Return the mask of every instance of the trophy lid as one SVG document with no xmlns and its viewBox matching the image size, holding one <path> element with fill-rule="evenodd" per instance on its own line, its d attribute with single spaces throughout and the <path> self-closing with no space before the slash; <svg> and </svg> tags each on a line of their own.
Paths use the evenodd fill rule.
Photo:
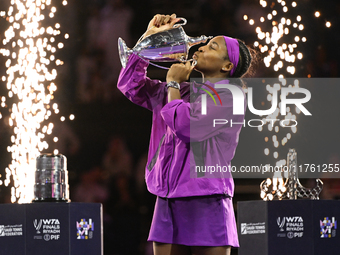
<svg viewBox="0 0 340 255">
<path fill-rule="evenodd" d="M 36 169 L 39 170 L 47 170 L 45 169 L 52 170 L 67 170 L 67 160 L 65 156 L 61 154 L 43 153 L 36 158 Z"/>
</svg>

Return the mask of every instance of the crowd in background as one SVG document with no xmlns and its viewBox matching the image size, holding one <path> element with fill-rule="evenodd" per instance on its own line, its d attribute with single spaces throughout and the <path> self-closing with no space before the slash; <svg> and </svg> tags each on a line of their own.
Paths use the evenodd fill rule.
<svg viewBox="0 0 340 255">
<path fill-rule="evenodd" d="M 179 16 L 187 18 L 189 23 L 184 27 L 187 34 L 194 36 L 203 34 L 210 35 L 224 34 L 240 38 L 250 45 L 257 39 L 254 26 L 249 25 L 243 18 L 244 14 L 255 20 L 260 20 L 260 17 L 266 17 L 267 13 L 256 0 L 244 0 L 240 1 L 222 0 L 176 1 L 144 1 L 140 4 L 135 1 L 113 0 L 104 1 L 94 0 L 88 0 L 87 10 L 83 10 L 88 17 L 83 24 L 83 34 L 78 35 L 84 39 L 77 57 L 77 83 L 76 96 L 80 102 L 103 101 L 108 102 L 123 96 L 116 90 L 116 83 L 121 66 L 118 54 L 117 42 L 119 37 L 123 38 L 128 47 L 133 47 L 146 28 L 149 21 L 156 12 L 164 13 L 164 9 L 170 14 L 174 12 Z M 326 32 L 318 37 L 318 42 L 314 37 L 304 49 L 305 61 L 297 70 L 297 75 L 305 78 L 309 74 L 313 77 L 337 77 L 339 69 L 336 60 L 340 53 L 331 52 L 332 41 L 336 39 L 337 35 L 330 37 L 323 22 L 315 19 L 312 8 L 306 8 L 305 12 L 310 11 L 310 15 L 304 15 L 306 29 L 311 26 L 319 27 L 312 32 Z M 267 76 L 274 77 L 278 75 L 266 68 L 262 68 L 258 72 L 257 77 Z M 340 8 L 339 3 L 335 2 L 338 13 Z M 262 25 L 263 30 L 269 28 Z M 312 2 L 312 0 L 305 0 L 305 2 Z M 311 34 L 308 38 L 316 35 Z"/>
<path fill-rule="evenodd" d="M 117 43 L 118 37 L 123 38 L 128 47 L 133 47 L 145 30 L 150 19 L 157 13 L 176 14 L 180 17 L 188 18 L 188 23 L 184 28 L 187 34 L 192 36 L 224 34 L 240 38 L 250 45 L 257 39 L 254 26 L 250 26 L 243 18 L 244 13 L 256 20 L 268 14 L 259 5 L 258 1 L 252 0 L 233 1 L 229 0 L 171 1 L 135 1 L 113 0 L 103 1 L 91 0 L 87 12 L 88 16 L 84 23 L 84 42 L 77 58 L 77 81 L 76 98 L 82 103 L 119 101 L 123 95 L 115 88 L 121 65 L 118 55 Z M 104 203 L 105 213 L 105 237 L 107 254 L 134 254 L 138 251 L 145 254 L 151 254 L 151 245 L 145 242 L 149 229 L 154 199 L 146 189 L 144 181 L 144 168 L 146 161 L 146 154 L 141 154 L 138 159 L 132 160 L 132 156 L 122 138 L 115 136 L 108 143 L 108 148 L 103 157 L 101 163 L 82 175 L 79 183 L 74 191 L 74 199 L 78 201 L 99 202 Z M 298 75 L 305 77 L 310 74 L 314 77 L 337 77 L 339 73 L 339 67 L 336 60 L 339 55 L 338 51 L 335 55 L 328 46 L 333 44 L 325 30 L 323 41 L 311 41 L 310 47 L 304 48 L 313 51 L 304 53 L 306 59 L 303 63 L 303 68 L 297 69 Z M 330 182 L 323 195 L 326 198 L 334 198 L 339 188 L 336 183 Z M 257 77 L 267 76 L 275 77 L 276 73 L 265 69 L 263 65 L 259 65 L 262 69 L 257 71 Z M 164 79 L 164 73 L 155 71 L 153 78 Z M 326 29 L 319 25 L 318 33 Z M 314 22 L 312 15 L 306 21 Z M 339 13 L 340 8 L 337 3 Z"/>
<path fill-rule="evenodd" d="M 68 121 L 56 125 L 56 134 L 60 139 L 58 144 L 51 142 L 59 151 L 68 157 L 70 180 L 71 201 L 103 203 L 104 212 L 104 231 L 105 255 L 123 255 L 152 254 L 152 245 L 146 241 L 150 225 L 155 197 L 146 190 L 144 179 L 144 168 L 147 160 L 148 132 L 151 122 L 150 114 L 144 115 L 146 128 L 138 134 L 128 131 L 120 130 L 118 126 L 127 121 L 129 113 L 122 117 L 116 117 L 123 107 L 128 108 L 123 96 L 116 87 L 121 65 L 118 55 L 117 39 L 121 36 L 129 47 L 133 47 L 145 30 L 150 19 L 157 13 L 172 14 L 187 18 L 189 23 L 185 26 L 186 33 L 191 36 L 224 34 L 240 38 L 250 45 L 256 40 L 255 27 L 243 20 L 244 13 L 255 19 L 268 15 L 256 0 L 196 0 L 171 1 L 159 0 L 128 1 L 120 0 L 77 0 L 69 4 L 68 17 L 64 22 L 70 22 L 70 35 L 75 37 L 66 50 L 69 54 L 65 58 L 65 65 L 60 73 L 61 89 L 65 94 L 64 102 L 66 106 L 77 110 L 75 125 Z M 316 35 L 310 34 L 311 42 L 305 53 L 305 60 L 297 69 L 298 76 L 305 77 L 309 74 L 313 77 L 338 77 L 340 52 L 335 46 L 339 39 L 339 33 L 330 34 L 324 26 L 314 21 L 313 10 L 309 7 L 310 14 L 307 18 L 305 26 L 315 26 L 312 33 L 320 33 Z M 325 189 L 324 198 L 336 198 L 339 186 L 335 181 Z M 258 77 L 275 77 L 276 73 L 266 69 L 261 64 L 257 74 Z M 89 115 L 98 115 L 107 118 L 100 128 L 93 123 L 101 120 L 87 119 Z M 324 15 L 340 14 L 340 3 L 333 1 L 335 7 Z M 330 155 L 329 161 L 340 163 L 339 154 Z M 154 70 L 155 78 L 164 79 L 164 73 Z M 145 136 L 143 144 L 136 142 L 136 136 Z M 130 125 L 138 126 L 142 124 L 130 120 Z M 334 20 L 333 27 L 340 24 Z M 302 0 L 304 4 L 313 0 Z M 114 119 L 114 123 L 107 124 L 110 120 Z M 112 126 L 112 130 L 104 130 Z M 88 155 L 94 155 L 92 159 Z"/>
</svg>

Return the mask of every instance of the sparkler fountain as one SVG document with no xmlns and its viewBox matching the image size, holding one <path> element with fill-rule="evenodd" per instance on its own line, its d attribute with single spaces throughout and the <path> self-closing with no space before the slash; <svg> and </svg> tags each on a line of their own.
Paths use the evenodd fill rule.
<svg viewBox="0 0 340 255">
<path fill-rule="evenodd" d="M 58 105 L 53 102 L 54 94 L 58 87 L 54 82 L 57 76 L 57 66 L 62 65 L 63 61 L 55 57 L 56 50 L 63 48 L 62 38 L 59 23 L 53 21 L 57 8 L 52 5 L 52 0 L 11 0 L 8 12 L 0 11 L 1 20 L 9 24 L 2 41 L 3 47 L 0 52 L 6 59 L 6 76 L 2 76 L 2 81 L 7 83 L 8 95 L 1 97 L 1 107 L 9 106 L 9 125 L 14 129 L 11 138 L 12 145 L 7 147 L 8 152 L 12 154 L 12 160 L 6 169 L 6 178 L 3 185 L 8 186 L 12 178 L 11 197 L 11 202 L 26 203 L 32 201 L 33 197 L 35 162 L 41 151 L 48 148 L 48 143 L 44 141 L 45 135 L 52 135 L 53 123 L 47 123 L 50 116 L 59 113 Z M 63 0 L 62 5 L 67 5 L 67 1 Z M 64 38 L 68 39 L 68 34 L 64 34 Z"/>
<path fill-rule="evenodd" d="M 305 28 L 304 23 L 304 16 L 298 6 L 305 4 L 292 0 L 278 0 L 269 3 L 265 0 L 259 0 L 259 3 L 265 11 L 268 11 L 266 16 L 260 17 L 259 21 L 245 15 L 242 18 L 252 26 L 256 26 L 255 31 L 259 40 L 254 42 L 254 46 L 257 47 L 264 56 L 264 63 L 267 68 L 272 68 L 278 75 L 280 82 L 273 85 L 267 83 L 266 88 L 268 92 L 267 100 L 271 102 L 274 90 L 278 90 L 285 86 L 289 86 L 299 88 L 299 79 L 294 80 L 293 84 L 288 84 L 285 76 L 292 76 L 296 74 L 296 66 L 303 58 L 303 44 L 307 43 L 307 38 L 304 33 Z M 299 196 L 303 193 L 314 199 L 317 198 L 322 188 L 322 184 L 321 180 L 317 179 L 317 187 L 310 190 L 303 188 L 296 176 L 295 180 L 291 171 L 285 183 L 282 176 L 279 172 L 272 179 L 268 179 L 261 183 L 261 197 L 265 200 L 270 200 L 276 197 L 281 199 L 287 196 L 292 199 L 292 190 L 296 192 L 295 187 L 301 187 Z M 267 156 L 272 156 L 276 162 L 276 166 L 281 166 L 286 165 L 290 167 L 292 162 L 288 160 L 279 158 L 278 148 L 287 144 L 297 130 L 297 126 L 292 126 L 290 131 L 280 137 L 276 134 L 272 135 L 272 139 L 265 137 L 266 146 L 263 153 Z M 300 115 L 300 109 L 291 109 L 287 106 L 287 115 L 283 117 L 279 115 L 279 105 L 274 113 L 263 118 L 264 122 L 267 126 L 269 132 L 275 131 L 277 134 L 280 130 L 280 127 L 274 125 L 265 119 L 281 120 L 279 118 L 292 119 L 296 120 L 299 113 Z M 332 24 L 329 20 L 325 20 L 325 27 L 330 28 Z M 320 11 L 315 11 L 314 16 L 319 19 L 321 15 Z M 270 27 L 272 31 L 265 31 L 266 27 Z M 258 131 L 264 131 L 262 125 Z M 267 190 L 270 186 L 274 189 L 271 191 Z M 270 149 L 270 139 L 273 143 Z M 288 155 L 294 152 L 290 151 Z"/>
</svg>

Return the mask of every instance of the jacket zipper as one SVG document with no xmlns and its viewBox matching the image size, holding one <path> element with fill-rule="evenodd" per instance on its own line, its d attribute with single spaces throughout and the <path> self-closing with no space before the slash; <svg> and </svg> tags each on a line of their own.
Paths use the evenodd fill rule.
<svg viewBox="0 0 340 255">
<path fill-rule="evenodd" d="M 147 167 L 148 170 L 151 171 L 156 163 L 157 160 L 159 155 L 160 149 L 165 137 L 165 134 L 164 134 L 161 139 L 158 146 L 157 150 L 150 162 L 148 166 Z"/>
<path fill-rule="evenodd" d="M 175 148 L 174 144 L 175 140 L 174 134 L 172 135 L 173 139 L 173 149 L 171 159 L 169 166 L 168 172 L 168 176 L 167 180 L 168 190 L 166 195 L 166 199 L 169 193 L 170 189 L 169 185 L 170 187 L 169 179 L 171 166 L 173 158 Z"/>
</svg>

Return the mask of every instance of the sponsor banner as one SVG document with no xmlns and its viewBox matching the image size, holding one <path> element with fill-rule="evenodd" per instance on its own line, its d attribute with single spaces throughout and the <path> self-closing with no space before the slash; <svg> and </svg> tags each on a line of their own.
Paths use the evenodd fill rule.
<svg viewBox="0 0 340 255">
<path fill-rule="evenodd" d="M 33 221 L 33 225 L 36 231 L 36 235 L 34 235 L 33 239 L 40 240 L 49 241 L 58 240 L 60 239 L 61 229 L 60 223 L 59 219 L 36 219 Z"/>
<path fill-rule="evenodd" d="M 17 236 L 22 236 L 23 234 L 23 224 L 18 224 L 16 225 L 0 225 L 0 237 Z"/>
<path fill-rule="evenodd" d="M 279 231 L 277 234 L 277 237 L 288 238 L 288 239 L 299 238 L 303 237 L 304 233 L 304 224 L 303 217 L 301 216 L 288 216 L 290 217 L 284 216 L 286 217 L 278 217 L 276 221 L 277 221 L 277 224 Z"/>
<path fill-rule="evenodd" d="M 266 233 L 266 229 L 265 222 L 260 222 L 256 223 L 241 223 L 241 235 L 254 234 L 264 234 Z"/>
</svg>

